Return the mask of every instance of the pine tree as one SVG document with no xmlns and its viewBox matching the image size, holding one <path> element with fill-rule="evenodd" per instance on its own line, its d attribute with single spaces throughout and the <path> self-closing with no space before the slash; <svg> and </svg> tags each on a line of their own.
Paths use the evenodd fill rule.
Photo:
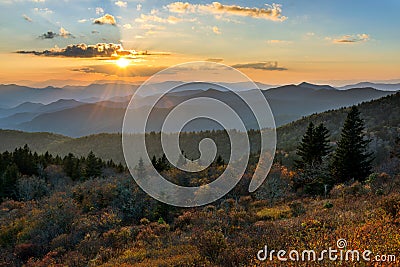
<svg viewBox="0 0 400 267">
<path fill-rule="evenodd" d="M 137 178 L 142 179 L 144 179 L 146 176 L 147 175 L 145 165 L 144 167 L 144 162 L 142 158 L 140 158 L 137 166 L 136 169 Z"/>
<path fill-rule="evenodd" d="M 368 153 L 368 147 L 370 140 L 366 139 L 364 131 L 364 122 L 360 117 L 360 113 L 356 106 L 353 106 L 348 114 L 343 127 L 340 139 L 337 144 L 337 148 L 333 158 L 331 169 L 336 183 L 341 183 L 352 179 L 360 181 L 364 181 L 371 172 L 372 153 Z"/>
<path fill-rule="evenodd" d="M 162 157 L 158 159 L 157 163 L 157 167 L 156 168 L 158 172 L 160 172 L 165 171 L 170 169 L 170 165 L 168 160 L 165 154 L 164 153 Z M 158 166 L 158 170 L 157 168 Z"/>
<path fill-rule="evenodd" d="M 87 178 L 93 178 L 98 176 L 101 174 L 101 170 L 102 166 L 101 165 L 101 160 L 100 162 L 91 150 L 87 157 L 86 162 L 86 166 L 85 173 Z"/>
<path fill-rule="evenodd" d="M 315 129 L 314 137 L 315 147 L 315 151 L 314 162 L 320 165 L 322 164 L 325 157 L 331 152 L 331 148 L 329 144 L 330 142 L 329 138 L 330 136 L 329 130 L 325 127 L 323 123 L 320 123 Z"/>
<path fill-rule="evenodd" d="M 2 198 L 11 197 L 15 197 L 16 192 L 16 185 L 17 181 L 20 176 L 20 173 L 18 168 L 16 164 L 15 163 L 8 166 L 0 179 L 0 199 Z"/>
<path fill-rule="evenodd" d="M 78 180 L 81 176 L 80 163 L 79 159 L 75 157 L 72 153 L 70 153 L 64 158 L 63 163 L 63 169 L 67 176 L 69 176 L 73 181 Z"/>
<path fill-rule="evenodd" d="M 330 153 L 329 136 L 329 131 L 322 123 L 315 127 L 314 128 L 314 123 L 310 122 L 307 129 L 297 150 L 297 155 L 301 158 L 295 162 L 298 169 L 302 169 L 316 167 L 322 164 L 324 158 Z"/>
<path fill-rule="evenodd" d="M 310 122 L 304 135 L 299 145 L 297 151 L 297 155 L 301 158 L 295 162 L 296 168 L 301 169 L 305 168 L 307 165 L 311 165 L 312 163 L 313 156 L 314 152 L 314 123 Z"/>
<path fill-rule="evenodd" d="M 294 181 L 294 189 L 303 188 L 306 193 L 314 195 L 324 193 L 325 185 L 331 185 L 331 180 L 325 159 L 330 152 L 329 137 L 329 132 L 325 126 L 321 123 L 316 127 L 310 122 L 304 135 L 301 142 L 298 147 L 297 155 L 301 158 L 295 162 L 295 165 L 298 170 L 298 175 Z"/>
</svg>

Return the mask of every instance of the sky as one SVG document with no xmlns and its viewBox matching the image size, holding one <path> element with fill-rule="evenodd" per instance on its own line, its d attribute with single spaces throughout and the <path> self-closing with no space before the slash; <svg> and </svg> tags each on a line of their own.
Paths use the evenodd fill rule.
<svg viewBox="0 0 400 267">
<path fill-rule="evenodd" d="M 256 1 L 203 1 L 105 0 L 101 1 L 81 0 L 0 0 L 0 54 L 2 62 L 0 66 L 0 83 L 13 83 L 29 85 L 42 85 L 88 84 L 97 81 L 113 81 L 142 82 L 156 72 L 173 65 L 193 61 L 214 61 L 235 67 L 255 81 L 273 85 L 308 82 L 338 85 L 362 81 L 400 82 L 400 17 L 398 13 L 400 1 L 394 0 L 373 1 L 369 0 L 336 1 L 284 0 L 274 2 Z"/>
</svg>

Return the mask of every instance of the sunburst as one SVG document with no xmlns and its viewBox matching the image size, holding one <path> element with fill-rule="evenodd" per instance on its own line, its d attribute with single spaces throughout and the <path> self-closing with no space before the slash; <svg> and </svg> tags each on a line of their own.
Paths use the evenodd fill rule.
<svg viewBox="0 0 400 267">
<path fill-rule="evenodd" d="M 130 64 L 130 60 L 126 58 L 123 57 L 119 58 L 119 59 L 115 61 L 116 65 L 120 68 L 125 68 L 129 66 Z"/>
</svg>

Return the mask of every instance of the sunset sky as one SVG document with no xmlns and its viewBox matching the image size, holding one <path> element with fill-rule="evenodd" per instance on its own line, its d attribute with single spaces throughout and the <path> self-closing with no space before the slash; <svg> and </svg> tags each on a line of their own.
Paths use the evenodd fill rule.
<svg viewBox="0 0 400 267">
<path fill-rule="evenodd" d="M 0 69 L 0 83 L 39 84 L 59 85 L 72 84 L 85 84 L 95 81 L 111 80 L 142 81 L 159 70 L 178 63 L 201 60 L 216 61 L 238 68 L 254 80 L 269 84 L 279 84 L 298 83 L 304 81 L 337 85 L 361 81 L 377 81 L 400 82 L 400 15 L 400 1 L 395 0 L 375 1 L 365 0 L 343 1 L 284 0 L 275 2 L 253 1 L 194 1 L 186 2 L 139 0 L 102 1 L 80 0 L 0 0 L 0 34 L 1 38 L 0 51 L 2 62 Z"/>
</svg>

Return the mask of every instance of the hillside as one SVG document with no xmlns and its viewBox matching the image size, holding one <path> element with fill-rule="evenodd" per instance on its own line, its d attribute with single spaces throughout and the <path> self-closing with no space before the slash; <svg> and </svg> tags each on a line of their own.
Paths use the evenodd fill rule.
<svg viewBox="0 0 400 267">
<path fill-rule="evenodd" d="M 52 145 L 58 145 L 62 143 L 73 139 L 65 136 L 48 133 L 30 133 L 18 131 L 10 130 L 0 130 L 0 151 L 7 151 L 5 150 L 11 151 L 18 147 L 22 147 L 27 143 L 31 149 L 40 153 L 46 152 Z"/>
</svg>

